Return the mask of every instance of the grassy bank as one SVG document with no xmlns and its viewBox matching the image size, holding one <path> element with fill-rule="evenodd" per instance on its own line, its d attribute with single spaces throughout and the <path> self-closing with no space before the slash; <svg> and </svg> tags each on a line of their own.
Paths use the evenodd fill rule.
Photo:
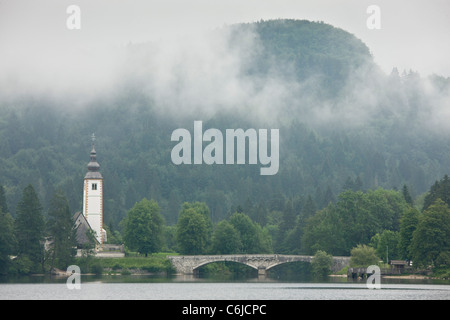
<svg viewBox="0 0 450 320">
<path fill-rule="evenodd" d="M 174 273 L 174 269 L 170 261 L 166 257 L 169 253 L 156 253 L 146 257 L 142 256 L 128 256 L 121 258 L 97 258 L 93 257 L 87 258 L 77 258 L 75 264 L 79 265 L 82 273 L 109 274 L 134 274 L 157 273 L 164 273 L 169 274 Z"/>
</svg>

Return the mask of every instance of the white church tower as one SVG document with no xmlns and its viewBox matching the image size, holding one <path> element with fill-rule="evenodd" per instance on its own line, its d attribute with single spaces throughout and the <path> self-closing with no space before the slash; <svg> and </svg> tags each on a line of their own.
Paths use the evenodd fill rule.
<svg viewBox="0 0 450 320">
<path fill-rule="evenodd" d="M 92 149 L 90 155 L 90 161 L 88 164 L 88 171 L 84 178 L 83 201 L 83 214 L 85 217 L 91 228 L 94 232 L 100 248 L 102 247 L 104 241 L 106 241 L 106 233 L 103 229 L 103 178 L 99 170 L 100 166 L 96 159 L 95 143 L 94 145 L 95 137 L 93 133 L 92 138 Z"/>
</svg>

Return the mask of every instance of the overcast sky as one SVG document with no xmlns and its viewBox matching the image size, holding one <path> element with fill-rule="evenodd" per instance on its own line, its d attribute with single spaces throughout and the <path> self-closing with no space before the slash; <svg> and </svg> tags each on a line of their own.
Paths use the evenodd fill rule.
<svg viewBox="0 0 450 320">
<path fill-rule="evenodd" d="M 400 71 L 412 69 L 424 76 L 435 73 L 448 77 L 450 73 L 450 43 L 449 39 L 450 23 L 450 0 L 309 0 L 305 1 L 285 0 L 155 0 L 28 0 L 0 0 L 0 72 L 6 70 L 12 71 L 14 66 L 34 65 L 33 72 L 43 70 L 50 64 L 63 68 L 77 62 L 70 53 L 72 46 L 76 45 L 95 55 L 97 48 L 149 41 L 173 35 L 182 35 L 211 30 L 230 24 L 281 18 L 306 19 L 328 23 L 354 34 L 368 45 L 376 61 L 385 72 L 390 72 L 395 65 Z M 70 4 L 77 4 L 81 10 L 81 30 L 68 30 L 65 23 L 69 16 L 65 11 Z M 381 10 L 381 30 L 367 29 L 366 22 L 370 14 L 366 12 L 368 5 L 377 4 Z M 104 50 L 99 50 L 98 54 L 104 55 Z"/>
</svg>

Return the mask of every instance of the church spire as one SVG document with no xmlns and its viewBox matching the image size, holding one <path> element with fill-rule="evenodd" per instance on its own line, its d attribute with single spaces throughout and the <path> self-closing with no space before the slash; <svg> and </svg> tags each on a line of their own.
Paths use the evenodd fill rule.
<svg viewBox="0 0 450 320">
<path fill-rule="evenodd" d="M 99 171 L 100 167 L 99 163 L 98 163 L 96 158 L 95 143 L 95 134 L 92 134 L 92 149 L 90 155 L 90 161 L 88 164 L 88 173 L 86 174 L 85 179 L 87 178 L 92 179 L 102 179 L 102 176 Z"/>
</svg>

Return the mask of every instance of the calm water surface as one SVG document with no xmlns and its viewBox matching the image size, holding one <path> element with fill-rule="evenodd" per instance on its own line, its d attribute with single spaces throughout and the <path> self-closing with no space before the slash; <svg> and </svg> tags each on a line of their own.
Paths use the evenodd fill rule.
<svg viewBox="0 0 450 320">
<path fill-rule="evenodd" d="M 212 300 L 216 299 L 227 300 L 359 300 L 450 300 L 450 282 L 444 282 L 440 284 L 432 284 L 422 281 L 395 283 L 381 283 L 381 289 L 368 289 L 364 283 L 354 283 L 343 280 L 332 280 L 327 283 L 308 283 L 280 282 L 272 280 L 259 280 L 255 279 L 234 281 L 219 282 L 206 279 L 197 279 L 142 277 L 132 276 L 127 278 L 115 277 L 87 278 L 82 276 L 79 290 L 75 289 L 69 290 L 64 279 L 50 280 L 34 279 L 25 283 L 0 283 L 0 300 L 6 300 L 10 299 L 37 300 L 51 299 L 58 300 L 89 300 L 93 299 L 106 300 L 170 300 L 174 299 L 181 300 Z"/>
</svg>

